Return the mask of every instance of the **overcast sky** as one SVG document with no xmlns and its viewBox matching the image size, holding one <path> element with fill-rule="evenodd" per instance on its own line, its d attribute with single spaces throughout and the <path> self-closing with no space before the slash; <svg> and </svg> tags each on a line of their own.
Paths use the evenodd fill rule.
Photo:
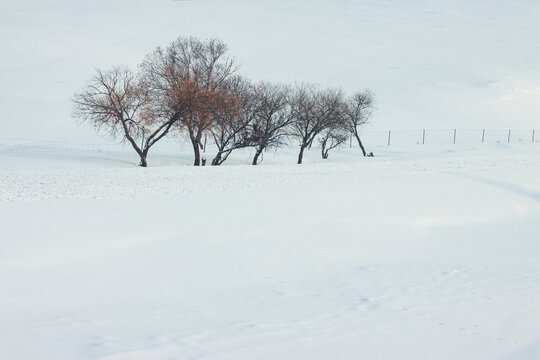
<svg viewBox="0 0 540 360">
<path fill-rule="evenodd" d="M 158 45 L 165 45 L 179 35 L 220 38 L 229 44 L 231 53 L 241 64 L 241 72 L 254 79 L 293 83 L 307 81 L 327 86 L 340 86 L 347 92 L 368 88 L 375 91 L 378 109 L 372 122 L 375 129 L 462 128 L 540 128 L 540 1 L 455 0 L 451 1 L 393 0 L 378 1 L 320 0 L 227 1 L 117 0 L 96 0 L 88 2 L 68 0 L 40 1 L 0 0 L 0 120 L 3 137 L 19 137 L 29 133 L 38 136 L 68 136 L 89 131 L 71 118 L 71 97 L 92 74 L 95 67 L 103 68 L 124 63 L 135 68 L 144 55 Z"/>
</svg>

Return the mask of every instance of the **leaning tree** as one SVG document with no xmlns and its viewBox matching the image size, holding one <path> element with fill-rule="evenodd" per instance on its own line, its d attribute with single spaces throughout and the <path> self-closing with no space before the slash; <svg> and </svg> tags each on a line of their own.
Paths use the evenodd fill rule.
<svg viewBox="0 0 540 360">
<path fill-rule="evenodd" d="M 291 106 L 291 91 L 290 87 L 284 85 L 265 82 L 261 82 L 255 86 L 253 93 L 255 106 L 254 113 L 254 118 L 251 128 L 249 138 L 251 145 L 255 147 L 255 154 L 252 161 L 252 165 L 257 165 L 261 162 L 260 157 L 264 150 L 273 148 L 277 148 L 286 144 L 286 140 L 290 133 L 290 128 L 294 119 Z"/>
<path fill-rule="evenodd" d="M 360 138 L 359 129 L 361 127 L 367 123 L 373 112 L 374 108 L 374 95 L 370 90 L 366 90 L 355 93 L 344 102 L 343 111 L 348 130 L 351 135 L 355 137 L 364 156 L 366 156 L 366 151 Z"/>
<path fill-rule="evenodd" d="M 161 107 L 170 117 L 175 115 L 179 116 L 178 129 L 188 136 L 194 150 L 194 166 L 200 165 L 202 144 L 201 140 L 204 134 L 208 133 L 214 122 L 212 114 L 215 106 L 219 106 L 223 95 L 222 85 L 237 69 L 234 60 L 227 56 L 227 45 L 218 39 L 202 40 L 192 37 L 180 37 L 169 45 L 166 49 L 158 48 L 146 58 L 142 65 L 143 70 L 148 80 L 157 91 L 161 93 Z"/>
<path fill-rule="evenodd" d="M 339 148 L 341 146 L 346 142 L 349 137 L 349 133 L 344 121 L 334 123 L 323 131 L 319 138 L 321 149 L 321 155 L 323 159 L 327 159 L 329 155 L 329 151 L 335 148 Z"/>
<path fill-rule="evenodd" d="M 140 158 L 139 166 L 147 167 L 147 158 L 150 148 L 166 135 L 175 123 L 169 119 L 164 119 L 157 116 L 155 106 L 153 93 L 143 79 L 135 74 L 125 67 L 115 67 L 107 71 L 97 70 L 95 74 L 80 93 L 74 95 L 74 117 L 82 121 L 89 123 L 98 130 L 103 130 L 109 134 L 115 136 L 121 134 L 123 141 L 129 142 Z"/>
<path fill-rule="evenodd" d="M 220 165 L 226 160 L 233 150 L 239 149 L 252 146 L 250 130 L 256 115 L 255 109 L 256 103 L 252 84 L 246 78 L 236 75 L 226 80 L 220 87 L 216 93 L 216 99 L 211 109 L 211 115 L 213 119 L 213 124 L 209 130 L 211 134 L 218 151 L 212 161 L 212 165 Z"/>
<path fill-rule="evenodd" d="M 294 120 L 292 128 L 292 133 L 294 137 L 298 139 L 300 148 L 297 163 L 301 164 L 303 159 L 303 155 L 306 148 L 310 148 L 316 137 L 324 130 L 341 121 L 342 113 L 343 94 L 341 90 L 329 88 L 321 91 L 317 86 L 310 84 L 304 84 L 296 87 L 292 100 L 292 104 Z"/>
</svg>

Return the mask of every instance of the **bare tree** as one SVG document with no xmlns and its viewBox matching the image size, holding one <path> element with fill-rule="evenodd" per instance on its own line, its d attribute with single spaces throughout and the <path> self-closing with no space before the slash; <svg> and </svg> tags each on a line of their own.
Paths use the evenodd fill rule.
<svg viewBox="0 0 540 360">
<path fill-rule="evenodd" d="M 329 127 L 323 131 L 319 139 L 320 144 L 321 148 L 321 155 L 323 159 L 328 159 L 329 151 L 335 148 L 339 147 L 347 141 L 349 134 L 348 130 L 342 122 L 341 124 L 336 124 L 333 126 Z"/>
<path fill-rule="evenodd" d="M 279 147 L 285 144 L 285 140 L 290 134 L 289 129 L 293 121 L 293 117 L 290 100 L 291 89 L 287 86 L 262 82 L 254 88 L 254 94 L 256 103 L 255 116 L 251 129 L 250 142 L 255 148 L 255 154 L 251 165 L 256 165 L 260 163 L 260 155 L 267 149 Z"/>
<path fill-rule="evenodd" d="M 364 91 L 355 93 L 344 102 L 344 113 L 348 130 L 356 139 L 362 151 L 364 157 L 367 155 L 359 134 L 359 128 L 368 122 L 374 109 L 374 95 L 369 89 Z"/>
<path fill-rule="evenodd" d="M 220 87 L 237 69 L 232 58 L 226 57 L 227 47 L 221 40 L 213 39 L 203 41 L 193 37 L 180 37 L 169 45 L 165 50 L 158 48 L 146 58 L 142 65 L 147 78 L 154 88 L 161 92 L 161 106 L 170 117 L 179 116 L 179 129 L 187 134 L 192 144 L 194 153 L 194 166 L 200 165 L 200 151 L 202 147 L 201 139 L 209 130 L 213 124 L 213 107 L 218 106 L 223 95 Z"/>
<path fill-rule="evenodd" d="M 304 150 L 310 147 L 317 135 L 337 122 L 341 122 L 342 112 L 343 92 L 339 89 L 333 89 L 319 90 L 317 86 L 304 84 L 296 88 L 292 102 L 294 118 L 293 128 L 293 134 L 299 141 L 300 150 L 297 163 L 301 165 L 303 158 Z"/>
<path fill-rule="evenodd" d="M 114 136 L 121 134 L 124 141 L 128 141 L 140 157 L 140 166 L 146 167 L 148 153 L 151 147 L 168 133 L 173 124 L 169 121 L 161 121 L 156 116 L 153 108 L 152 95 L 144 82 L 127 68 L 123 67 L 115 67 L 108 71 L 97 70 L 95 76 L 90 80 L 81 93 L 74 94 L 74 116 L 80 120 L 88 122 L 95 127 L 98 131 L 102 129 Z"/>
<path fill-rule="evenodd" d="M 256 103 L 252 86 L 248 80 L 240 76 L 233 76 L 225 81 L 220 88 L 221 92 L 217 100 L 212 108 L 212 114 L 214 123 L 210 130 L 218 151 L 216 155 L 212 161 L 212 165 L 221 165 L 227 158 L 233 150 L 247 147 L 252 145 L 250 133 L 250 128 L 254 120 Z"/>
</svg>

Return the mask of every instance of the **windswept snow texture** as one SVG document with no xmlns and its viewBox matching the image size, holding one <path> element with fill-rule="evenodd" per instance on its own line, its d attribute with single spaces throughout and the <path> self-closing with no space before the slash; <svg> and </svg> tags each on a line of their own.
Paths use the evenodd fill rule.
<svg viewBox="0 0 540 360">
<path fill-rule="evenodd" d="M 348 93 L 369 87 L 374 91 L 378 107 L 373 123 L 375 127 L 384 129 L 453 128 L 531 129 L 537 127 L 540 116 L 540 2 L 536 0 L 495 1 L 483 0 L 219 0 L 174 1 L 170 0 L 102 0 L 84 1 L 62 0 L 0 0 L 0 121 L 3 137 L 15 137 L 24 134 L 38 137 L 89 133 L 89 129 L 77 125 L 70 117 L 72 95 L 81 89 L 96 67 L 101 68 L 124 64 L 135 68 L 145 55 L 159 45 L 165 46 L 178 36 L 219 37 L 229 44 L 230 50 L 241 65 L 241 72 L 253 79 L 292 83 L 305 81 L 319 83 L 324 86 L 341 86 Z"/>
<path fill-rule="evenodd" d="M 137 168 L 124 157 L 99 158 L 92 156 L 67 159 L 48 155 L 36 160 L 35 155 L 0 152 L 0 359 L 98 359 L 102 360 L 149 359 L 540 359 L 540 155 L 538 144 L 476 147 L 419 147 L 376 149 L 376 158 L 360 158 L 356 148 L 331 153 L 329 161 L 318 160 L 317 150 L 310 151 L 303 166 L 294 166 L 294 151 L 268 155 L 261 167 L 242 166 L 245 154 L 236 154 L 231 166 L 192 168 L 155 155 L 153 168 Z"/>
</svg>

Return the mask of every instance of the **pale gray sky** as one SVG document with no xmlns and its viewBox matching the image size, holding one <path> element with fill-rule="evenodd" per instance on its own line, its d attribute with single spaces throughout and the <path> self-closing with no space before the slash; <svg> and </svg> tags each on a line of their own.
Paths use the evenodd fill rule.
<svg viewBox="0 0 540 360">
<path fill-rule="evenodd" d="M 452 1 L 402 0 L 368 1 L 336 0 L 213 1 L 131 0 L 97 0 L 90 2 L 64 0 L 48 1 L 2 0 L 0 4 L 0 121 L 4 136 L 17 136 L 31 131 L 38 135 L 57 134 L 67 135 L 88 131 L 70 119 L 71 97 L 92 74 L 93 68 L 124 64 L 135 67 L 145 54 L 158 45 L 165 45 L 179 35 L 220 38 L 229 44 L 231 52 L 242 65 L 241 71 L 252 78 L 283 82 L 310 81 L 323 85 L 342 86 L 347 92 L 370 87 L 376 93 L 378 109 L 373 120 L 374 128 L 412 129 L 421 128 L 540 128 L 540 25 L 540 1 L 456 0 Z"/>
</svg>

